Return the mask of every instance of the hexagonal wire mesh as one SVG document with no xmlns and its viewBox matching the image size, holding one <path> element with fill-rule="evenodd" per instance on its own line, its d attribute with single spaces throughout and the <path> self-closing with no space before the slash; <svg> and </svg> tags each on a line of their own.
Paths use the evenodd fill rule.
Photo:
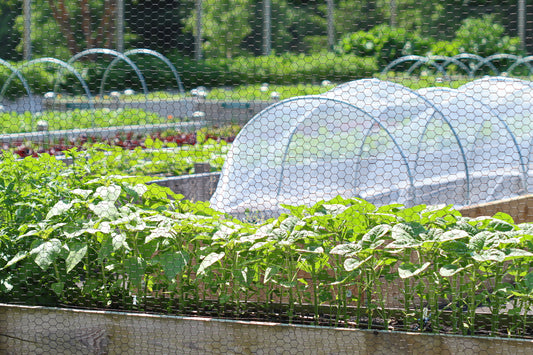
<svg viewBox="0 0 533 355">
<path fill-rule="evenodd" d="M 456 89 L 442 88 L 426 88 L 414 91 L 395 83 L 373 79 L 364 79 L 343 84 L 322 95 L 288 99 L 266 109 L 253 118 L 243 129 L 233 144 L 211 203 L 216 209 L 242 217 L 248 212 L 258 212 L 268 217 L 280 215 L 280 204 L 311 204 L 340 195 L 346 198 L 358 197 L 380 205 L 398 203 L 410 206 L 421 204 L 435 205 L 449 203 L 461 206 L 512 197 L 527 193 L 531 134 L 528 128 L 532 120 L 530 95 L 533 89 L 529 81 L 499 77 L 474 80 Z"/>
<path fill-rule="evenodd" d="M 531 221 L 529 200 L 508 201 L 513 218 L 503 215 L 478 220 L 461 217 L 455 208 L 477 209 L 476 204 L 526 195 L 532 191 L 533 28 L 525 21 L 533 9 L 525 0 L 469 1 L 170 0 L 158 1 L 108 0 L 0 1 L 0 302 L 0 353 L 83 353 L 144 352 L 233 353 L 290 352 L 294 347 L 310 352 L 326 352 L 353 353 L 353 349 L 368 346 L 371 352 L 409 353 L 411 342 L 392 333 L 365 333 L 352 336 L 329 329 L 328 341 L 293 335 L 294 327 L 276 327 L 274 335 L 257 323 L 252 330 L 238 330 L 234 323 L 198 323 L 180 328 L 181 318 L 162 318 L 163 326 L 149 317 L 134 324 L 121 313 L 75 315 L 73 311 L 9 307 L 13 304 L 75 307 L 217 317 L 355 328 L 531 337 L 532 250 L 530 225 L 513 222 Z M 532 344 L 469 339 L 457 351 L 528 353 Z M 416 344 L 430 354 L 437 337 Z M 161 329 L 170 329 L 183 337 L 169 337 Z M 188 340 L 209 333 L 205 340 Z"/>
</svg>

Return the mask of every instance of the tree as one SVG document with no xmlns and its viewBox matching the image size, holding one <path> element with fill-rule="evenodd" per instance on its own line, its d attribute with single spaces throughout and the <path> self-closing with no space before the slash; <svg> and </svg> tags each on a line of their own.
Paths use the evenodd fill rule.
<svg viewBox="0 0 533 355">
<path fill-rule="evenodd" d="M 205 40 L 202 46 L 204 51 L 211 56 L 225 56 L 229 58 L 240 52 L 239 46 L 244 38 L 252 31 L 249 22 L 251 14 L 249 10 L 251 4 L 251 0 L 202 0 L 202 33 Z M 198 15 L 196 11 L 186 20 L 186 29 L 196 35 L 196 20 Z"/>
<path fill-rule="evenodd" d="M 20 35 L 12 30 L 16 19 L 22 12 L 22 1 L 10 0 L 3 0 L 0 4 L 0 43 L 2 44 L 0 47 L 0 58 L 6 60 L 17 60 L 21 59 L 21 54 L 16 52 L 16 47 L 20 39 Z"/>
<path fill-rule="evenodd" d="M 32 45 L 35 56 L 53 56 L 61 59 L 65 59 L 85 49 L 94 48 L 114 48 L 116 28 L 115 24 L 116 0 L 32 0 Z M 17 19 L 15 27 L 20 34 L 23 30 L 23 19 L 21 14 Z"/>
</svg>

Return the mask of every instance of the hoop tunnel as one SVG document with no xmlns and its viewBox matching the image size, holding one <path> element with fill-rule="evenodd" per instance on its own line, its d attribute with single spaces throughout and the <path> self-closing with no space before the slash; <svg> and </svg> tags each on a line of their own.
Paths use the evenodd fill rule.
<svg viewBox="0 0 533 355">
<path fill-rule="evenodd" d="M 528 193 L 531 176 L 529 171 L 533 158 L 533 135 L 528 128 L 533 124 L 533 83 L 509 78 L 478 79 L 457 89 L 432 88 L 413 91 L 399 84 L 373 79 L 363 79 L 343 84 L 321 95 L 293 98 L 271 105 L 251 119 L 238 135 L 228 155 L 219 183 L 211 201 L 214 208 L 240 217 L 247 211 L 260 211 L 269 217 L 284 211 L 280 204 L 309 204 L 338 195 L 345 197 L 360 197 L 376 204 L 402 203 L 407 205 L 451 203 L 457 205 L 475 204 Z M 506 114 L 510 107 L 516 107 L 515 112 Z"/>
</svg>

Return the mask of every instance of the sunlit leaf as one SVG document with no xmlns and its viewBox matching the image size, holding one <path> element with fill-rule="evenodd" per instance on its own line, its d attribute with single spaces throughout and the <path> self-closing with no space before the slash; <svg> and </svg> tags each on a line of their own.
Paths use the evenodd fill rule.
<svg viewBox="0 0 533 355">
<path fill-rule="evenodd" d="M 19 251 L 12 259 L 7 262 L 1 270 L 5 269 L 15 264 L 24 259 L 28 256 L 28 253 L 25 251 Z"/>
<path fill-rule="evenodd" d="M 212 252 L 204 258 L 199 266 L 198 270 L 198 274 L 205 274 L 206 269 L 208 268 L 215 263 L 219 261 L 225 256 L 225 252 L 218 253 L 214 252 Z"/>
<path fill-rule="evenodd" d="M 70 210 L 72 206 L 72 202 L 68 203 L 64 203 L 63 201 L 58 201 L 50 210 L 46 216 L 46 219 L 51 219 L 52 217 L 61 215 L 66 212 Z"/>
<path fill-rule="evenodd" d="M 409 263 L 403 263 L 399 265 L 398 270 L 400 278 L 404 279 L 413 277 L 418 275 L 427 269 L 431 264 L 430 262 L 427 262 L 423 264 L 422 265 Z"/>
<path fill-rule="evenodd" d="M 464 268 L 457 265 L 451 264 L 447 264 L 449 265 L 444 265 L 444 266 L 440 268 L 439 273 L 442 277 L 449 277 L 453 276 L 458 273 L 459 273 L 464 270 Z"/>
<path fill-rule="evenodd" d="M 61 240 L 56 239 L 51 239 L 46 241 L 35 248 L 29 253 L 35 256 L 34 262 L 45 272 L 51 264 L 55 261 L 60 254 L 62 246 Z"/>
<path fill-rule="evenodd" d="M 66 265 L 66 272 L 69 273 L 85 256 L 87 252 L 88 248 L 88 247 L 87 243 L 75 243 L 71 245 L 69 245 L 69 254 L 67 258 L 65 263 Z"/>
<path fill-rule="evenodd" d="M 363 260 L 356 259 L 354 258 L 349 258 L 344 261 L 344 266 L 345 270 L 349 272 L 357 269 L 362 266 L 365 262 L 369 260 L 369 258 L 367 258 Z"/>
<path fill-rule="evenodd" d="M 264 283 L 266 283 L 270 281 L 274 275 L 276 275 L 279 270 L 279 268 L 274 266 L 272 267 L 267 267 L 265 270 L 264 279 Z"/>
<path fill-rule="evenodd" d="M 97 188 L 94 194 L 94 197 L 100 197 L 103 201 L 107 201 L 113 204 L 116 202 L 119 197 L 121 193 L 121 187 L 117 185 L 112 185 L 108 186 L 101 186 Z"/>
<path fill-rule="evenodd" d="M 358 244 L 354 243 L 350 243 L 346 244 L 340 244 L 336 246 L 332 249 L 330 250 L 330 254 L 339 255 L 344 255 L 352 253 L 355 253 L 361 250 L 361 248 Z"/>
<path fill-rule="evenodd" d="M 113 202 L 107 201 L 101 201 L 97 204 L 89 204 L 89 207 L 98 217 L 111 219 L 118 215 L 118 211 L 115 206 Z"/>
<path fill-rule="evenodd" d="M 159 238 L 171 238 L 173 237 L 175 233 L 172 227 L 168 226 L 163 226 L 165 227 L 158 227 L 152 230 L 150 234 L 145 238 L 145 243 L 148 243 L 153 240 Z"/>
</svg>

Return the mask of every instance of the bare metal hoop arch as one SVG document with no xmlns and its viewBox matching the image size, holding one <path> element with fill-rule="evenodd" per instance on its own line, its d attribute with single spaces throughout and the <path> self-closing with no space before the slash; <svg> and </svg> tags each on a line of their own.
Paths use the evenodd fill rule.
<svg viewBox="0 0 533 355">
<path fill-rule="evenodd" d="M 83 57 L 95 54 L 100 54 L 109 55 L 124 61 L 134 70 L 141 84 L 144 94 L 148 96 L 148 91 L 145 79 L 142 73 L 134 62 L 129 58 L 125 55 L 117 51 L 109 49 L 103 48 L 95 48 L 91 49 L 85 50 L 71 57 L 67 63 L 71 65 L 78 60 Z M 103 95 L 104 86 L 103 85 L 104 83 L 103 80 L 100 89 L 100 95 Z"/>
<path fill-rule="evenodd" d="M 35 102 L 28 83 L 21 72 L 17 68 L 6 61 L 0 58 L 0 65 L 7 67 L 12 73 L 11 75 L 15 74 L 21 82 L 29 98 L 30 102 L 30 112 L 35 112 Z M 2 87 L 0 94 L 0 100 L 3 99 L 4 95 L 7 90 L 7 81 Z M 33 127 L 33 121 L 32 124 Z"/>
<path fill-rule="evenodd" d="M 184 94 L 185 92 L 183 85 L 177 70 L 170 60 L 159 52 L 148 49 L 135 49 L 124 52 L 124 56 L 129 57 L 133 55 L 138 55 L 140 54 L 145 55 L 149 55 L 159 59 L 170 69 L 176 81 L 177 86 L 180 94 Z M 105 71 L 102 78 L 102 90 L 106 82 L 109 72 L 116 63 L 122 58 L 116 56 L 108 66 Z"/>
</svg>

